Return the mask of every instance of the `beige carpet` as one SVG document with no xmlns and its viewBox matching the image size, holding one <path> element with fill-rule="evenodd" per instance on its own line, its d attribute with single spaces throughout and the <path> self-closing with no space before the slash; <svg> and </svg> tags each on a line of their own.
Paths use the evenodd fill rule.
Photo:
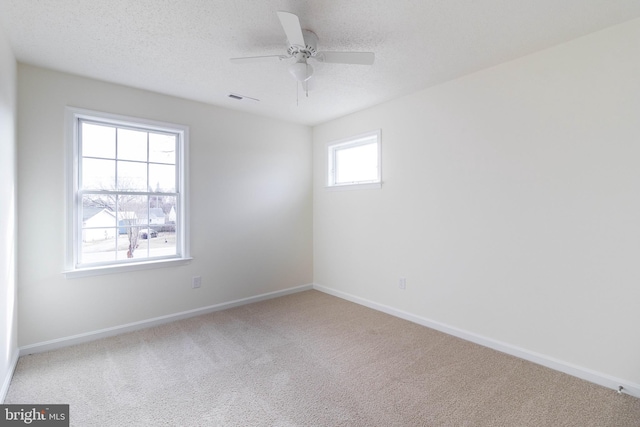
<svg viewBox="0 0 640 427">
<path fill-rule="evenodd" d="M 20 358 L 5 403 L 70 403 L 71 426 L 481 426 L 535 427 L 550 426 L 640 426 L 640 400 L 539 366 L 316 291 L 305 292 L 58 350 Z"/>
</svg>

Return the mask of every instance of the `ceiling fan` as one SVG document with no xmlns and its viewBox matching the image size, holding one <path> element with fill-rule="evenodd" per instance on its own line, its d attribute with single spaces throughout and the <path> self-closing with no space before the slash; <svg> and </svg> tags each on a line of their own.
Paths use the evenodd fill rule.
<svg viewBox="0 0 640 427">
<path fill-rule="evenodd" d="M 302 30 L 298 16 L 290 12 L 278 11 L 277 14 L 286 35 L 288 44 L 287 53 L 282 55 L 277 55 L 231 58 L 230 61 L 234 63 L 242 63 L 286 60 L 292 58 L 296 60 L 288 66 L 288 72 L 299 82 L 303 84 L 313 76 L 313 68 L 307 61 L 311 59 L 319 62 L 330 63 L 372 65 L 376 56 L 371 52 L 345 52 L 317 51 L 318 36 L 310 30 Z"/>
</svg>

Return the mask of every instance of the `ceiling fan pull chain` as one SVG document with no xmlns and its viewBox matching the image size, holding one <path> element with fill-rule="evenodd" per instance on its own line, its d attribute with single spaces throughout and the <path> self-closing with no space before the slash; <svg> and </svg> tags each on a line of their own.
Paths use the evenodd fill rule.
<svg viewBox="0 0 640 427">
<path fill-rule="evenodd" d="M 313 70 L 309 64 L 307 63 L 306 62 L 307 74 L 307 79 L 305 80 L 305 84 L 304 87 L 306 94 L 307 99 L 308 97 L 308 90 L 309 84 L 308 80 L 313 72 Z"/>
</svg>

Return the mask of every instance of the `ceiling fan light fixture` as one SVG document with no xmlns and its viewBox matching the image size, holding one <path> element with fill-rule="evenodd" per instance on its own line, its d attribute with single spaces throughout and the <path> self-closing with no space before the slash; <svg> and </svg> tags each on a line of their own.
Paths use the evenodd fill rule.
<svg viewBox="0 0 640 427">
<path fill-rule="evenodd" d="M 305 62 L 296 62 L 287 67 L 290 73 L 297 81 L 302 82 L 306 81 L 312 77 L 313 73 L 313 67 Z"/>
</svg>

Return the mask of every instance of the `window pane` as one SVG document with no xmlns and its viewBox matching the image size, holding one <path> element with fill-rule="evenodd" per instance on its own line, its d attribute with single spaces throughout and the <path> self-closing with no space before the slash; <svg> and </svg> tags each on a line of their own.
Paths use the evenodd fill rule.
<svg viewBox="0 0 640 427">
<path fill-rule="evenodd" d="M 89 263 L 111 261 L 115 260 L 116 254 L 115 250 L 116 232 L 116 227 L 88 228 L 103 221 L 109 224 L 113 222 L 107 219 L 105 214 L 106 208 L 101 213 L 91 216 L 91 210 L 85 210 L 85 215 L 90 216 L 84 225 L 88 227 L 83 227 L 82 232 L 82 246 L 80 256 L 80 263 Z M 113 224 L 116 223 L 114 218 Z"/>
<path fill-rule="evenodd" d="M 176 136 L 172 135 L 163 134 L 149 133 L 149 162 L 175 164 Z"/>
<path fill-rule="evenodd" d="M 176 184 L 176 169 L 174 165 L 169 165 L 149 164 L 149 183 L 151 187 L 151 191 L 158 192 L 175 192 Z"/>
<path fill-rule="evenodd" d="M 376 143 L 362 145 L 341 149 L 337 149 L 335 152 L 336 183 L 345 183 L 377 180 L 378 174 L 378 151 Z"/>
<path fill-rule="evenodd" d="M 121 160 L 126 160 L 147 161 L 147 133 L 145 132 L 118 128 L 118 148 L 117 157 Z"/>
<path fill-rule="evenodd" d="M 115 201 L 117 196 L 110 194 L 97 194 L 85 193 L 82 197 L 82 205 L 83 209 L 105 209 L 109 212 L 115 217 L 113 213 L 116 209 Z M 109 226 L 115 226 L 115 222 L 114 224 L 109 224 Z M 86 219 L 87 218 L 83 213 L 83 218 Z"/>
<path fill-rule="evenodd" d="M 82 173 L 80 186 L 82 189 L 113 190 L 115 187 L 115 170 L 116 162 L 113 160 L 108 160 L 85 158 L 82 161 Z"/>
<path fill-rule="evenodd" d="M 157 237 L 154 237 L 148 240 L 149 248 L 149 257 L 161 257 L 177 255 L 176 236 L 175 227 L 163 227 L 158 233 Z"/>
<path fill-rule="evenodd" d="M 116 240 L 115 235 L 106 239 L 82 241 L 82 246 L 80 254 L 80 263 L 85 264 L 99 262 L 105 262 L 114 261 L 116 258 L 115 244 Z"/>
<path fill-rule="evenodd" d="M 150 257 L 159 257 L 177 255 L 176 234 L 176 214 L 177 198 L 174 196 L 159 196 L 150 196 L 151 229 L 157 232 L 157 237 L 151 237 L 148 241 Z"/>
<path fill-rule="evenodd" d="M 175 231 L 170 231 L 170 227 L 165 227 L 155 226 L 140 234 L 139 249 L 145 252 L 145 256 L 152 257 L 159 257 L 172 256 L 177 254 L 176 245 Z"/>
<path fill-rule="evenodd" d="M 121 228 L 119 234 L 117 248 L 118 248 L 116 258 L 119 260 L 139 260 L 148 258 L 147 250 L 144 244 L 141 245 L 140 235 L 141 227 L 137 226 L 129 228 Z"/>
<path fill-rule="evenodd" d="M 81 129 L 82 151 L 82 155 L 88 157 L 96 157 L 114 159 L 116 151 L 115 128 L 113 127 L 93 124 L 82 122 Z"/>
<path fill-rule="evenodd" d="M 130 195 L 119 195 L 117 198 L 118 220 L 122 222 L 119 226 L 140 226 L 138 225 L 147 226 L 148 201 L 148 196 Z"/>
<path fill-rule="evenodd" d="M 173 196 L 166 196 L 161 198 L 160 204 L 162 208 L 165 213 L 165 225 L 166 231 L 171 232 L 176 232 L 177 217 L 178 215 L 177 210 L 177 197 Z"/>
<path fill-rule="evenodd" d="M 147 164 L 145 163 L 134 162 L 118 161 L 117 179 L 118 183 L 118 190 L 125 191 L 148 191 L 147 180 Z"/>
<path fill-rule="evenodd" d="M 85 229 L 95 228 L 110 227 L 114 229 L 109 235 L 111 237 L 115 236 L 116 216 L 113 210 L 108 206 L 110 202 L 109 197 L 96 195 L 84 194 L 82 201 L 82 220 L 83 236 Z M 97 240 L 103 237 L 101 234 L 90 233 L 86 235 L 97 236 L 98 238 L 83 238 L 83 240 Z"/>
<path fill-rule="evenodd" d="M 140 250 L 140 232 L 148 227 L 148 196 L 119 195 L 117 198 L 118 204 L 118 232 L 119 236 L 118 243 L 118 259 L 138 259 L 147 257 L 146 249 Z"/>
</svg>

